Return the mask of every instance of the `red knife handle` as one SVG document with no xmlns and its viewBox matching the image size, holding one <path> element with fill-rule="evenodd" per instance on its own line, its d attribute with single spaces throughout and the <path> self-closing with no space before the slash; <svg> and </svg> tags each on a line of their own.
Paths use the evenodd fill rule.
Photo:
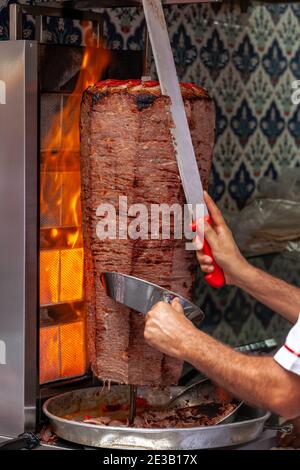
<svg viewBox="0 0 300 470">
<path fill-rule="evenodd" d="M 224 273 L 223 271 L 214 259 L 211 248 L 206 239 L 204 237 L 203 251 L 205 255 L 207 255 L 212 258 L 213 262 L 214 271 L 213 272 L 206 275 L 205 278 L 206 282 L 211 286 L 215 288 L 219 288 L 225 285 L 226 283 Z M 205 217 L 205 221 L 211 225 L 212 225 L 212 221 L 210 216 L 209 215 Z"/>
</svg>

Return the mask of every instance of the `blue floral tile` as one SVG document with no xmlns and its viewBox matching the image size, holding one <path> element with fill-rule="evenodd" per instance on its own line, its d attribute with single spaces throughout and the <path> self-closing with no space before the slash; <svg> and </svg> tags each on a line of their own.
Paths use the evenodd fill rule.
<svg viewBox="0 0 300 470">
<path fill-rule="evenodd" d="M 231 177 L 235 170 L 235 164 L 241 159 L 242 155 L 240 148 L 236 141 L 232 139 L 232 136 L 230 132 L 227 132 L 225 138 L 221 140 L 219 145 L 215 152 L 214 157 L 218 167 L 222 167 L 223 171 L 223 176 L 226 181 Z"/>
<path fill-rule="evenodd" d="M 223 77 L 219 83 L 218 90 L 218 95 L 222 100 L 224 108 L 227 114 L 232 114 L 233 111 L 236 104 L 239 100 L 239 96 L 241 95 L 242 90 L 242 86 L 239 78 L 235 76 L 232 68 L 229 68 L 227 76 Z"/>
<path fill-rule="evenodd" d="M 291 135 L 295 140 L 295 142 L 299 147 L 300 143 L 300 109 L 298 106 L 297 108 L 288 122 L 288 129 Z"/>
<path fill-rule="evenodd" d="M 262 324 L 265 329 L 267 329 L 274 315 L 274 312 L 267 307 L 262 304 L 257 302 L 254 307 L 254 311 L 257 318 Z"/>
<path fill-rule="evenodd" d="M 259 116 L 262 114 L 265 107 L 269 100 L 270 94 L 269 83 L 264 74 L 262 70 L 260 70 L 255 74 L 253 76 L 251 82 L 247 90 L 252 103 L 256 115 Z"/>
<path fill-rule="evenodd" d="M 210 72 L 211 76 L 215 79 L 219 74 L 221 70 L 225 68 L 229 61 L 229 53 L 220 37 L 220 36 L 217 30 L 214 30 L 212 33 L 211 38 L 208 39 L 205 46 L 202 47 L 200 53 L 200 57 L 203 62 Z"/>
<path fill-rule="evenodd" d="M 130 8 L 117 8 L 119 9 L 115 9 L 115 19 L 118 23 L 120 31 L 121 34 L 126 35 L 127 35 L 132 32 L 134 27 L 135 27 L 135 21 L 138 15 L 138 13 L 136 9 Z"/>
<path fill-rule="evenodd" d="M 9 39 L 9 5 L 17 2 L 13 0 L 9 0 L 8 2 L 4 1 L 2 9 L 0 1 L 0 40 L 5 40 Z M 23 39 L 31 40 L 34 39 L 35 29 L 35 23 L 32 17 L 23 15 L 22 21 L 23 27 Z"/>
<path fill-rule="evenodd" d="M 190 26 L 193 31 L 194 36 L 196 44 L 202 44 L 204 38 L 207 31 L 207 25 L 211 20 L 212 12 L 208 5 L 202 4 L 204 5 L 193 5 L 187 10 L 187 14 L 185 16 L 186 21 Z"/>
<path fill-rule="evenodd" d="M 274 86 L 276 85 L 280 77 L 285 71 L 287 68 L 288 62 L 281 49 L 277 39 L 274 39 L 266 54 L 263 57 L 262 62 L 263 66 L 269 77 L 271 81 Z"/>
<path fill-rule="evenodd" d="M 82 32 L 81 28 L 77 27 L 72 20 L 68 19 L 59 18 L 51 17 L 46 18 L 47 28 L 47 33 L 46 37 L 48 43 L 63 44 L 67 44 L 71 45 L 80 46 L 83 41 Z"/>
<path fill-rule="evenodd" d="M 237 207 L 241 210 L 245 206 L 247 202 L 251 197 L 255 189 L 255 180 L 251 177 L 250 173 L 245 164 L 246 163 L 241 163 L 240 167 L 230 182 L 228 187 L 229 193 L 234 201 L 236 202 Z"/>
<path fill-rule="evenodd" d="M 278 174 L 275 166 L 272 161 L 268 166 L 263 176 L 273 180 L 276 180 L 278 176 Z"/>
<path fill-rule="evenodd" d="M 273 147 L 277 140 L 280 135 L 281 135 L 285 128 L 285 121 L 282 116 L 277 106 L 275 101 L 273 101 L 262 119 L 261 118 L 260 127 L 264 135 L 266 136 L 271 147 Z"/>
<path fill-rule="evenodd" d="M 269 153 L 267 144 L 259 132 L 258 132 L 251 142 L 245 155 L 253 170 L 253 174 L 255 178 L 260 178 L 261 174 L 266 162 L 270 156 L 270 151 Z"/>
<path fill-rule="evenodd" d="M 223 11 L 222 4 L 217 2 L 215 2 L 211 4 L 211 7 L 214 12 L 216 15 L 217 16 L 218 14 L 222 14 Z"/>
<path fill-rule="evenodd" d="M 279 4 L 275 4 L 267 5 L 266 7 L 270 14 L 273 21 L 276 26 L 282 16 L 286 11 L 288 7 L 288 5 L 283 3 L 277 3 Z"/>
<path fill-rule="evenodd" d="M 274 259 L 275 259 L 277 255 L 272 254 L 268 254 L 262 257 L 257 257 L 253 258 L 250 260 L 251 264 L 260 269 L 264 271 L 272 272 L 273 271 L 273 267 Z M 263 176 L 270 177 L 272 176 L 270 174 L 266 174 Z M 277 178 L 272 178 L 275 179 Z"/>
<path fill-rule="evenodd" d="M 244 31 L 244 25 L 241 16 L 240 11 L 236 10 L 237 9 L 233 9 L 228 11 L 224 11 L 223 22 L 222 29 L 226 38 L 226 46 L 230 49 L 234 48 L 238 40 L 239 33 Z"/>
<path fill-rule="evenodd" d="M 254 14 L 251 18 L 251 34 L 255 40 L 256 44 L 257 51 L 264 52 L 269 38 L 272 36 L 273 26 L 270 20 L 269 14 L 265 7 L 261 6 L 257 6 L 254 10 Z"/>
<path fill-rule="evenodd" d="M 31 16 L 27 15 L 23 18 L 23 39 L 30 40 L 34 40 L 35 36 L 35 20 Z"/>
<path fill-rule="evenodd" d="M 209 193 L 216 203 L 217 202 L 221 199 L 224 194 L 226 189 L 226 185 L 223 179 L 221 179 L 219 174 L 216 169 L 216 167 L 213 163 L 210 179 L 209 186 Z"/>
<path fill-rule="evenodd" d="M 273 275 L 275 275 L 280 272 L 280 278 L 293 285 L 300 287 L 300 257 L 299 253 L 285 251 L 273 257 L 272 266 L 270 270 Z"/>
<path fill-rule="evenodd" d="M 298 151 L 293 142 L 290 141 L 288 135 L 284 135 L 282 141 L 279 142 L 274 154 L 275 159 L 278 166 L 283 169 L 294 165 L 297 161 Z"/>
<path fill-rule="evenodd" d="M 116 33 L 122 37 L 124 43 L 124 47 L 129 36 L 133 35 L 136 28 L 140 25 L 144 18 L 143 19 L 142 8 L 131 8 L 125 7 L 123 8 L 117 8 L 107 9 L 103 8 L 101 11 L 109 18 L 109 22 L 114 25 Z"/>
<path fill-rule="evenodd" d="M 212 333 L 217 325 L 219 324 L 222 318 L 222 310 L 218 308 L 217 304 L 214 300 L 212 295 L 208 294 L 207 294 L 204 300 L 204 302 L 202 302 L 201 307 L 205 313 L 205 318 L 204 322 L 202 326 L 204 327 L 206 331 Z"/>
<path fill-rule="evenodd" d="M 177 31 L 172 38 L 172 44 L 174 55 L 175 62 L 177 67 L 178 74 L 182 79 L 187 69 L 195 62 L 197 55 L 197 50 L 196 46 L 192 42 L 190 37 L 187 33 L 184 24 L 180 24 Z"/>
<path fill-rule="evenodd" d="M 282 114 L 285 120 L 289 117 L 292 111 L 294 105 L 293 104 L 291 99 L 293 78 L 288 73 L 277 87 L 275 93 L 276 101 L 279 107 L 281 107 Z"/>
<path fill-rule="evenodd" d="M 124 40 L 123 36 L 119 33 L 117 32 L 116 28 L 107 12 L 103 12 L 104 20 L 104 34 L 107 47 L 111 49 L 123 49 L 124 47 Z"/>
<path fill-rule="evenodd" d="M 281 28 L 279 29 L 278 34 L 284 50 L 288 58 L 290 55 L 291 57 L 295 44 L 298 44 L 300 36 L 299 25 L 297 21 L 295 20 L 294 15 L 289 11 L 283 20 L 281 24 Z"/>
<path fill-rule="evenodd" d="M 246 146 L 250 136 L 252 136 L 255 131 L 257 127 L 257 120 L 248 104 L 247 100 L 243 99 L 236 113 L 231 120 L 231 126 L 233 131 L 238 138 L 240 143 L 242 147 Z"/>
<path fill-rule="evenodd" d="M 4 5 L 0 10 L 0 40 L 5 40 L 9 39 L 9 17 L 8 6 L 10 3 L 14 3 L 11 1 L 7 3 L 7 7 L 4 3 Z"/>
<path fill-rule="evenodd" d="M 299 24 L 300 22 L 300 4 L 298 3 L 293 3 L 292 2 L 291 7 L 292 12 L 298 20 Z"/>
<path fill-rule="evenodd" d="M 127 47 L 125 48 L 132 50 L 142 50 L 144 46 L 145 28 L 145 21 L 143 20 L 137 27 L 135 30 L 133 35 L 128 38 L 127 43 Z"/>
<path fill-rule="evenodd" d="M 228 124 L 228 120 L 225 113 L 223 111 L 221 107 L 215 99 L 214 102 L 215 102 L 216 122 L 216 139 L 218 140 L 219 137 L 223 134 L 226 129 Z"/>
<path fill-rule="evenodd" d="M 184 77 L 185 81 L 189 82 L 194 83 L 197 85 L 201 86 L 206 89 L 210 88 L 210 78 L 205 72 L 205 67 L 204 67 L 199 63 L 198 63 L 193 65 L 193 66 Z"/>
<path fill-rule="evenodd" d="M 300 79 L 300 45 L 292 58 L 290 62 L 290 69 L 296 79 Z"/>
<path fill-rule="evenodd" d="M 242 80 L 246 82 L 248 81 L 250 77 L 255 71 L 259 63 L 259 56 L 250 40 L 249 36 L 246 34 L 242 41 L 237 50 L 233 52 L 232 59 L 233 63 L 238 71 L 240 72 Z"/>
<path fill-rule="evenodd" d="M 235 334 L 235 335 L 239 335 L 245 323 L 251 315 L 252 311 L 252 305 L 248 298 L 242 291 L 238 290 L 232 301 L 225 311 L 224 317 L 226 321 L 230 324 Z"/>
</svg>

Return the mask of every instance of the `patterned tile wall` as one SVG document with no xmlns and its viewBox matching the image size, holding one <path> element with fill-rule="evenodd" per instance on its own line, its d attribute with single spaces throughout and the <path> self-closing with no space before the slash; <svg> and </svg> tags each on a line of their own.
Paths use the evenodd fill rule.
<svg viewBox="0 0 300 470">
<path fill-rule="evenodd" d="M 292 104 L 290 97 L 292 92 L 291 82 L 300 77 L 300 50 L 297 39 L 300 35 L 300 6 L 296 4 L 289 6 L 284 4 L 252 7 L 246 15 L 241 15 L 239 7 L 206 4 L 166 8 L 167 18 L 178 72 L 182 80 L 194 82 L 207 88 L 215 100 L 217 112 L 217 138 L 211 190 L 215 198 L 222 206 L 232 210 L 239 210 L 256 195 L 258 180 L 265 174 L 275 179 L 283 167 L 299 165 L 299 155 L 296 145 L 300 137 L 300 130 L 298 108 Z M 144 22 L 141 13 L 135 9 L 116 9 L 106 20 L 108 40 L 111 46 L 136 49 L 142 47 Z"/>
<path fill-rule="evenodd" d="M 253 5 L 246 14 L 241 14 L 239 6 L 205 4 L 167 7 L 166 13 L 176 64 L 180 78 L 185 81 L 192 81 L 207 88 L 215 100 L 217 112 L 217 134 L 211 188 L 211 193 L 220 206 L 233 211 L 241 210 L 257 193 L 257 186 L 262 175 L 274 178 L 286 167 L 299 166 L 300 118 L 299 107 L 291 103 L 292 81 L 300 78 L 300 4 L 283 4 Z M 284 321 L 243 293 L 230 287 L 215 292 L 199 281 L 195 294 L 197 302 L 202 305 L 207 315 L 206 328 L 217 337 L 234 344 L 274 335 L 280 340 L 289 326 Z M 121 49 L 142 49 L 145 23 L 141 10 L 133 8 L 116 9 L 105 11 L 105 34 L 109 47 Z M 47 19 L 45 38 L 48 42 L 78 44 L 84 42 L 84 32 L 79 22 L 53 19 Z M 256 258 L 253 263 L 299 285 L 299 262 L 293 257 L 284 255 Z M 8 4 L 12 0 L 0 0 L 0 40 L 8 39 Z M 34 33 L 34 20 L 28 16 L 25 20 L 24 37 L 31 38 Z M 151 72 L 155 76 L 154 64 Z"/>
</svg>

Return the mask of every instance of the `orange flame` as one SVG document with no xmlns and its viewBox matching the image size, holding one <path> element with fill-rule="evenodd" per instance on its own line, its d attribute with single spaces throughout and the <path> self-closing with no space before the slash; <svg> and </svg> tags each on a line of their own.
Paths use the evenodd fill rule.
<svg viewBox="0 0 300 470">
<path fill-rule="evenodd" d="M 75 88 L 71 95 L 61 94 L 59 99 L 63 106 L 55 115 L 42 143 L 42 155 L 40 201 L 41 229 L 48 229 L 47 236 L 56 248 L 51 250 L 42 249 L 40 261 L 40 301 L 42 305 L 68 302 L 72 306 L 73 301 L 82 300 L 83 296 L 82 286 L 83 276 L 83 251 L 81 243 L 82 237 L 82 222 L 80 198 L 80 136 L 79 129 L 81 100 L 83 91 L 88 87 L 103 78 L 103 73 L 109 62 L 109 52 L 101 47 L 96 47 L 96 39 L 88 28 L 85 37 L 85 48 L 80 71 Z M 40 377 L 41 383 L 59 378 L 63 376 L 72 376 L 84 373 L 85 367 L 85 356 L 84 323 L 70 323 L 41 329 L 41 338 Z M 57 357 L 61 357 L 62 364 L 57 364 Z"/>
<path fill-rule="evenodd" d="M 42 226 L 51 227 L 50 238 L 57 241 L 59 233 L 56 227 L 76 227 L 77 230 L 69 232 L 66 248 L 75 248 L 81 234 L 81 215 L 79 165 L 79 158 L 80 140 L 79 131 L 80 109 L 82 94 L 85 89 L 102 78 L 103 72 L 108 65 L 109 55 L 107 50 L 96 47 L 96 40 L 91 30 L 87 30 L 85 38 L 86 47 L 83 57 L 79 76 L 74 91 L 67 99 L 62 110 L 56 114 L 45 138 L 42 144 L 43 152 L 41 178 L 41 196 L 40 201 Z M 73 282 L 74 284 L 82 279 L 82 267 L 79 272 L 73 272 L 76 277 Z M 51 291 L 48 286 L 40 286 L 43 291 Z M 41 282 L 45 282 L 46 276 L 42 277 Z M 43 270 L 49 273 L 49 266 Z M 57 295 L 52 300 L 56 301 Z M 68 270 L 72 271 L 72 265 Z M 78 292 L 78 286 L 74 288 Z M 78 262 L 75 267 L 78 269 Z"/>
<path fill-rule="evenodd" d="M 70 324 L 67 323 L 60 325 L 42 327 L 40 333 L 40 353 L 42 360 L 40 363 L 40 382 L 44 383 L 66 378 L 75 377 L 85 374 L 86 356 L 84 340 L 85 326 L 82 321 L 78 321 Z"/>
</svg>

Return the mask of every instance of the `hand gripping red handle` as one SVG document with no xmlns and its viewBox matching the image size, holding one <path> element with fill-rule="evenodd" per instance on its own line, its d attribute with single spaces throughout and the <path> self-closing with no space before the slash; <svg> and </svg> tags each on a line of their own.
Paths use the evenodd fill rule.
<svg viewBox="0 0 300 470">
<path fill-rule="evenodd" d="M 204 254 L 210 256 L 213 260 L 214 271 L 213 272 L 206 275 L 205 278 L 206 282 L 211 286 L 215 288 L 219 288 L 225 285 L 226 282 L 223 270 L 220 268 L 214 259 L 210 245 L 208 243 L 204 237 L 204 239 L 203 250 Z M 205 221 L 212 225 L 212 221 L 210 216 L 208 215 L 206 216 L 205 217 Z"/>
</svg>

